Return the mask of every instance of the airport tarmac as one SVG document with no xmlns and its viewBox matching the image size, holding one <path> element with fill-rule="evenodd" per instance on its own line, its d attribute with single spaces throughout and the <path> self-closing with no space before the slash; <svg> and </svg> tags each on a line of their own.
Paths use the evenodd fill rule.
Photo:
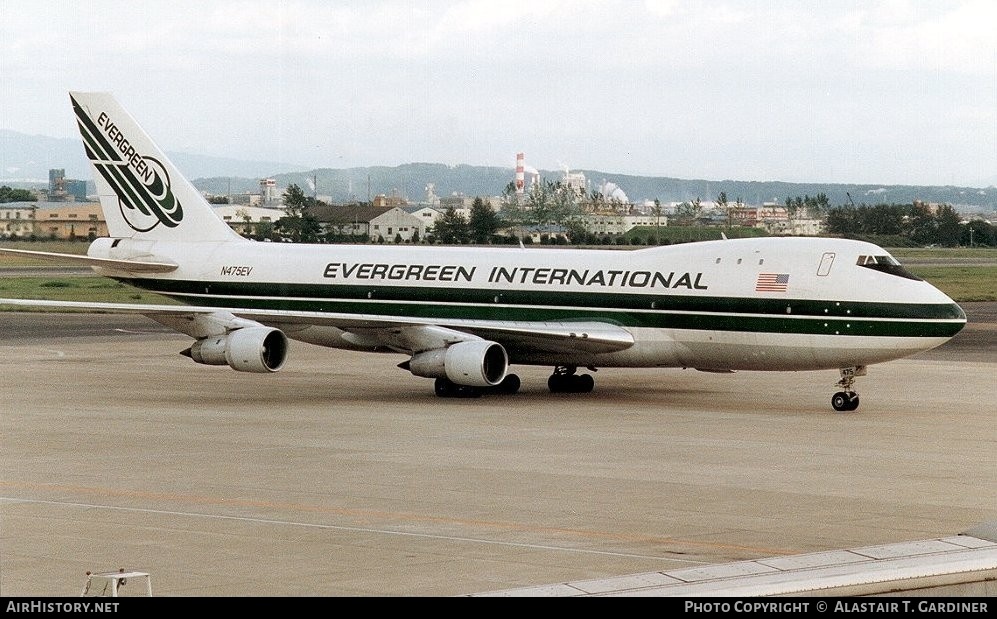
<svg viewBox="0 0 997 619">
<path fill-rule="evenodd" d="M 515 366 L 524 383 L 519 395 L 438 400 L 430 382 L 396 368 L 402 356 L 361 354 L 294 343 L 284 370 L 265 376 L 199 365 L 177 354 L 191 341 L 140 317 L 0 313 L 0 387 L 0 597 L 78 596 L 88 571 L 131 570 L 149 572 L 157 596 L 448 596 L 946 536 L 997 519 L 997 315 L 994 304 L 965 304 L 971 324 L 943 348 L 874 367 L 855 384 L 863 401 L 855 413 L 836 413 L 830 407 L 837 371 L 717 375 L 679 369 L 598 371 L 593 394 L 550 394 L 545 387 L 550 368 Z"/>
</svg>

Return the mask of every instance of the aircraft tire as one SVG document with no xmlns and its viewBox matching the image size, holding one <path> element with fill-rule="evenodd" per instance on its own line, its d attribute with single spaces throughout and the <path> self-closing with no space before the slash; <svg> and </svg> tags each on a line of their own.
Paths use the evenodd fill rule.
<svg viewBox="0 0 997 619">
<path fill-rule="evenodd" d="M 831 401 L 834 410 L 840 412 L 845 412 L 857 409 L 859 402 L 858 394 L 844 392 L 838 392 L 833 395 Z"/>
<path fill-rule="evenodd" d="M 548 388 L 551 393 L 559 393 L 565 390 L 565 381 L 563 377 L 559 375 L 551 375 L 548 380 Z"/>
<path fill-rule="evenodd" d="M 464 385 L 456 385 L 455 397 L 464 398 L 477 398 L 482 396 L 482 389 L 477 387 Z"/>
<path fill-rule="evenodd" d="M 451 380 L 444 378 L 436 378 L 434 384 L 434 388 L 435 394 L 439 397 L 453 397 L 457 395 L 457 387 Z"/>
<path fill-rule="evenodd" d="M 497 387 L 498 393 L 509 394 L 517 393 L 521 386 L 521 379 L 515 374 L 508 374 Z"/>
<path fill-rule="evenodd" d="M 578 376 L 573 385 L 577 393 L 588 393 L 592 391 L 594 387 L 594 378 L 589 374 L 585 374 Z"/>
<path fill-rule="evenodd" d="M 548 387 L 551 393 L 587 393 L 592 391 L 594 387 L 594 378 L 587 373 L 582 375 L 552 375 L 548 380 Z"/>
</svg>

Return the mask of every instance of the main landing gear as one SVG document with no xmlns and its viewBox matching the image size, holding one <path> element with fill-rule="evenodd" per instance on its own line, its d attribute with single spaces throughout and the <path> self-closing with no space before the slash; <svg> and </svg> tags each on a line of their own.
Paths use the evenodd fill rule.
<svg viewBox="0 0 997 619">
<path fill-rule="evenodd" d="M 436 378 L 434 385 L 435 394 L 439 397 L 474 398 L 487 394 L 512 394 L 517 393 L 521 385 L 521 381 L 517 374 L 508 374 L 498 385 L 487 387 L 481 387 L 457 384 L 446 378 Z"/>
<path fill-rule="evenodd" d="M 576 375 L 576 366 L 557 366 L 548 380 L 548 387 L 551 393 L 586 393 L 591 392 L 594 386 L 594 378 L 589 374 Z M 594 368 L 588 368 L 594 371 Z"/>
<path fill-rule="evenodd" d="M 833 395 L 831 401 L 833 409 L 840 412 L 855 411 L 859 405 L 859 395 L 851 389 L 856 377 L 866 375 L 866 366 L 855 366 L 857 367 L 843 368 L 840 370 L 841 378 L 836 384 L 843 389 Z"/>
<path fill-rule="evenodd" d="M 508 374 L 499 385 L 488 387 L 483 387 L 457 384 L 445 377 L 436 378 L 434 385 L 435 394 L 439 397 L 448 398 L 475 398 L 490 394 L 516 394 L 521 387 L 521 381 L 517 374 Z M 589 374 L 577 374 L 577 366 L 556 366 L 548 381 L 548 387 L 551 393 L 590 393 L 594 387 L 594 378 Z M 588 369 L 594 372 L 596 368 L 590 367 Z"/>
</svg>

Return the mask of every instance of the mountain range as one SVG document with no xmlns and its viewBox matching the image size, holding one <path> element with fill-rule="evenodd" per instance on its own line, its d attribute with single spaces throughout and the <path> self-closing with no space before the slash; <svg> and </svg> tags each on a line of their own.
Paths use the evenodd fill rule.
<svg viewBox="0 0 997 619">
<path fill-rule="evenodd" d="M 9 184 L 13 182 L 26 183 L 48 182 L 50 169 L 64 169 L 66 179 L 91 180 L 91 172 L 85 156 L 81 139 L 57 138 L 38 135 L 31 135 L 0 129 L 0 181 Z M 191 178 L 221 176 L 244 177 L 257 179 L 278 172 L 306 172 L 305 166 L 290 166 L 273 162 L 241 160 L 181 153 L 167 153 L 172 161 Z"/>
<path fill-rule="evenodd" d="M 379 194 L 401 196 L 414 203 L 425 200 L 430 184 L 438 197 L 460 194 L 471 196 L 499 196 L 513 179 L 514 168 L 424 163 L 339 169 L 323 168 L 309 170 L 305 167 L 265 161 L 253 161 L 171 152 L 167 155 L 200 190 L 218 195 L 258 192 L 260 178 L 275 178 L 279 192 L 295 183 L 309 195 L 313 194 L 335 202 L 364 201 Z M 593 170 L 572 170 L 572 174 L 583 173 L 591 191 L 604 191 L 609 187 L 619 188 L 631 202 L 659 199 L 663 204 L 692 200 L 713 201 L 723 191 L 731 203 L 739 199 L 746 204 L 783 203 L 790 198 L 826 194 L 831 205 L 856 204 L 907 203 L 914 201 L 951 204 L 963 210 L 997 211 L 997 188 L 917 185 L 890 185 L 689 179 L 643 176 Z M 66 178 L 93 181 L 80 140 L 24 134 L 0 129 L 0 183 L 15 187 L 37 187 L 47 185 L 49 169 L 64 169 Z M 565 171 L 539 170 L 541 178 L 560 181 Z"/>
</svg>

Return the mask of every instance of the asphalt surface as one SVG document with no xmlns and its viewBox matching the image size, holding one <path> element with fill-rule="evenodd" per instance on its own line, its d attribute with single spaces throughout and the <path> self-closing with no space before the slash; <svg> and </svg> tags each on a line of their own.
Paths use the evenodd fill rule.
<svg viewBox="0 0 997 619">
<path fill-rule="evenodd" d="M 863 403 L 854 413 L 834 413 L 829 404 L 838 372 L 704 374 L 689 370 L 601 370 L 592 394 L 548 394 L 548 368 L 517 368 L 524 389 L 514 396 L 444 401 L 433 396 L 432 383 L 397 368 L 400 356 L 353 353 L 293 343 L 287 366 L 277 374 L 247 374 L 196 364 L 178 354 L 190 341 L 138 316 L 0 313 L 0 388 L 0 597 L 78 595 L 87 571 L 134 570 L 150 572 L 156 596 L 446 596 L 953 535 L 997 517 L 997 303 L 966 304 L 971 324 L 947 344 L 912 358 L 874 366 L 856 383 Z"/>
</svg>

